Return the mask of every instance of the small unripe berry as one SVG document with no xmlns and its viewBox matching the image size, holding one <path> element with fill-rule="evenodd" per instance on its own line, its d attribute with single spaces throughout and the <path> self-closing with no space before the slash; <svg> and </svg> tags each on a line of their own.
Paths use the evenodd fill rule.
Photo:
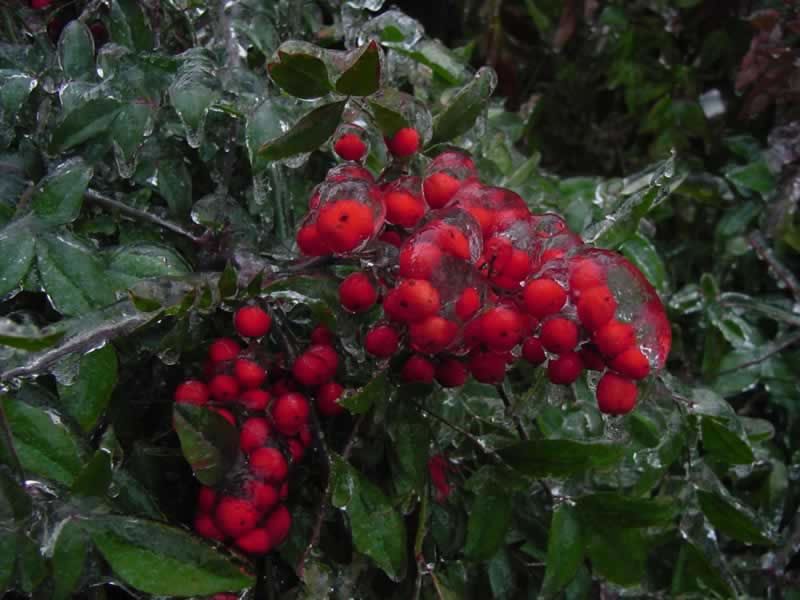
<svg viewBox="0 0 800 600">
<path fill-rule="evenodd" d="M 242 393 L 238 401 L 250 411 L 261 411 L 266 409 L 271 397 L 267 391 L 259 389 L 249 389 Z"/>
<path fill-rule="evenodd" d="M 461 181 L 446 173 L 442 172 L 432 174 L 425 179 L 423 183 L 423 189 L 425 200 L 432 209 L 437 209 L 446 206 L 461 186 Z"/>
<path fill-rule="evenodd" d="M 241 351 L 240 345 L 234 340 L 230 338 L 219 338 L 210 344 L 209 349 L 209 357 L 212 362 L 217 363 L 235 359 Z"/>
<path fill-rule="evenodd" d="M 435 375 L 435 369 L 432 363 L 427 359 L 419 355 L 413 355 L 406 361 L 401 370 L 401 377 L 405 382 L 414 383 L 432 383 Z"/>
<path fill-rule="evenodd" d="M 614 370 L 620 374 L 635 380 L 646 378 L 650 371 L 650 364 L 646 356 L 637 347 L 633 346 L 614 357 L 609 366 Z"/>
<path fill-rule="evenodd" d="M 240 391 L 240 387 L 236 378 L 232 376 L 224 374 L 214 376 L 209 383 L 209 390 L 212 397 L 219 402 L 230 402 L 234 400 L 238 397 Z"/>
<path fill-rule="evenodd" d="M 464 363 L 454 358 L 450 357 L 442 360 L 437 366 L 435 372 L 435 377 L 441 386 L 449 388 L 458 387 L 462 386 L 468 378 L 469 373 Z"/>
<path fill-rule="evenodd" d="M 256 528 L 239 537 L 235 541 L 235 545 L 244 552 L 254 555 L 261 555 L 265 554 L 271 550 L 273 546 L 268 532 L 266 528 Z"/>
<path fill-rule="evenodd" d="M 229 496 L 225 496 L 218 503 L 215 513 L 215 521 L 221 531 L 228 536 L 236 538 L 246 533 L 254 528 L 259 518 L 258 512 L 251 502 Z"/>
<path fill-rule="evenodd" d="M 565 318 L 558 317 L 550 319 L 543 323 L 540 335 L 540 340 L 542 344 L 548 351 L 560 354 L 573 350 L 578 342 L 578 327 L 574 322 Z"/>
<path fill-rule="evenodd" d="M 265 526 L 275 547 L 280 545 L 288 536 L 291 526 L 291 516 L 285 505 L 278 505 L 265 521 Z"/>
<path fill-rule="evenodd" d="M 386 143 L 391 153 L 396 157 L 403 158 L 410 156 L 417 152 L 420 140 L 419 135 L 416 129 L 409 127 L 399 129 Z"/>
<path fill-rule="evenodd" d="M 636 341 L 635 332 L 632 325 L 613 319 L 594 332 L 593 339 L 594 343 L 604 357 L 612 358 L 629 348 L 635 345 Z"/>
<path fill-rule="evenodd" d="M 359 136 L 354 133 L 346 133 L 339 138 L 334 145 L 334 152 L 344 160 L 354 161 L 358 161 L 366 154 L 367 148 L 365 143 Z"/>
<path fill-rule="evenodd" d="M 267 482 L 276 483 L 282 482 L 286 477 L 288 473 L 288 465 L 282 453 L 277 448 L 263 447 L 252 452 L 249 457 L 250 470 L 257 476 Z"/>
<path fill-rule="evenodd" d="M 367 274 L 362 272 L 356 272 L 348 276 L 339 286 L 339 296 L 340 302 L 344 308 L 353 312 L 358 313 L 364 312 L 370 309 L 375 303 L 377 299 L 377 290 Z"/>
<path fill-rule="evenodd" d="M 180 403 L 198 405 L 202 405 L 207 403 L 209 398 L 209 392 L 208 388 L 203 382 L 194 380 L 187 380 L 179 385 L 174 392 L 174 401 Z"/>
<path fill-rule="evenodd" d="M 276 428 L 283 434 L 288 436 L 297 434 L 300 430 L 308 421 L 310 410 L 306 397 L 298 393 L 294 392 L 285 394 L 277 398 L 274 403 L 272 409 L 272 415 Z"/>
<path fill-rule="evenodd" d="M 237 379 L 243 388 L 250 389 L 259 387 L 265 381 L 267 374 L 262 366 L 256 362 L 246 359 L 237 359 L 234 364 L 234 373 Z"/>
<path fill-rule="evenodd" d="M 530 281 L 525 287 L 523 293 L 523 298 L 524 304 L 529 313 L 540 319 L 559 312 L 565 304 L 567 296 L 566 292 L 563 287 L 553 280 L 548 278 L 541 278 Z"/>
<path fill-rule="evenodd" d="M 577 313 L 582 325 L 589 331 L 594 331 L 606 324 L 613 318 L 617 307 L 617 303 L 609 288 L 605 286 L 598 286 L 584 290 L 577 303 Z"/>
<path fill-rule="evenodd" d="M 397 350 L 399 342 L 399 336 L 396 330 L 389 325 L 384 324 L 373 327 L 365 336 L 365 348 L 368 353 L 380 358 L 387 358 L 393 355 Z"/>
<path fill-rule="evenodd" d="M 574 352 L 566 352 L 549 361 L 547 367 L 547 372 L 549 380 L 555 384 L 567 385 L 577 380 L 583 368 L 583 365 L 579 355 Z"/>
<path fill-rule="evenodd" d="M 341 385 L 335 382 L 329 382 L 319 387 L 316 394 L 317 409 L 321 415 L 328 416 L 333 416 L 339 414 L 345 410 L 337 401 L 341 396 L 344 389 Z"/>
<path fill-rule="evenodd" d="M 542 364 L 546 361 L 546 356 L 542 344 L 538 338 L 530 337 L 523 342 L 522 349 L 522 357 L 531 364 L 535 366 Z"/>
<path fill-rule="evenodd" d="M 261 337 L 269 331 L 271 324 L 271 317 L 266 311 L 257 306 L 246 306 L 241 308 L 235 313 L 234 320 L 234 325 L 240 336 L 247 337 L 252 337 L 256 338 Z"/>
<path fill-rule="evenodd" d="M 240 432 L 240 447 L 242 451 L 248 454 L 259 448 L 263 447 L 269 438 L 271 431 L 271 427 L 266 419 L 259 417 L 253 417 L 246 420 L 242 425 Z"/>
<path fill-rule="evenodd" d="M 628 413 L 635 407 L 637 394 L 637 387 L 634 382 L 621 376 L 611 372 L 607 372 L 601 378 L 597 385 L 596 394 L 599 409 L 602 413 L 616 415 L 620 415 Z"/>
</svg>

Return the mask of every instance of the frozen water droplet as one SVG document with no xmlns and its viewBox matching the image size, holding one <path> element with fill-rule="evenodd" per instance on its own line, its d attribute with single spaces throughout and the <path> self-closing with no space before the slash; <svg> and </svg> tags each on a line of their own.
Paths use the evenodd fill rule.
<svg viewBox="0 0 800 600">
<path fill-rule="evenodd" d="M 358 46 L 364 45 L 370 38 L 376 38 L 380 40 L 381 44 L 389 48 L 398 48 L 409 51 L 422 37 L 424 33 L 423 26 L 416 20 L 397 10 L 390 10 L 370 20 L 360 29 L 358 37 Z"/>
<path fill-rule="evenodd" d="M 168 91 L 171 103 L 175 109 L 184 127 L 187 143 L 194 148 L 199 148 L 202 144 L 204 136 L 204 128 L 208 113 L 211 107 L 220 97 L 221 93 L 218 88 L 217 71 L 213 56 L 204 49 L 193 48 L 180 55 L 184 61 Z"/>
</svg>

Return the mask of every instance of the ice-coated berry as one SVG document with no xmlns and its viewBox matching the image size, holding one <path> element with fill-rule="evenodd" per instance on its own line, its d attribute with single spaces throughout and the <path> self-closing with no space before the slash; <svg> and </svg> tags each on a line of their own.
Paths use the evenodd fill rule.
<svg viewBox="0 0 800 600">
<path fill-rule="evenodd" d="M 324 345 L 313 345 L 299 356 L 295 361 L 292 368 L 292 373 L 295 379 L 302 384 L 308 386 L 316 386 L 330 381 L 334 376 L 338 367 L 338 357 L 332 347 Z"/>
<path fill-rule="evenodd" d="M 271 324 L 271 317 L 266 311 L 257 306 L 245 306 L 236 311 L 234 318 L 234 326 L 240 336 L 257 338 L 263 336 L 269 331 Z"/>
<path fill-rule="evenodd" d="M 265 410 L 271 398 L 270 394 L 267 391 L 259 389 L 249 389 L 242 393 L 239 398 L 239 402 L 247 409 L 251 411 L 260 411 Z"/>
<path fill-rule="evenodd" d="M 440 307 L 440 295 L 434 286 L 428 281 L 421 279 L 406 279 L 388 293 L 383 303 L 384 311 L 390 318 L 407 323 L 415 322 L 437 313 Z"/>
<path fill-rule="evenodd" d="M 635 345 L 636 341 L 635 331 L 631 325 L 617 320 L 613 319 L 597 330 L 593 336 L 593 342 L 603 356 L 610 358 L 614 357 L 630 347 Z"/>
<path fill-rule="evenodd" d="M 244 421 L 241 427 L 240 434 L 240 447 L 242 451 L 248 454 L 257 449 L 264 446 L 270 436 L 271 430 L 269 423 L 266 419 L 259 417 L 253 417 Z"/>
<path fill-rule="evenodd" d="M 239 537 L 235 541 L 235 545 L 244 552 L 254 555 L 261 555 L 265 554 L 271 550 L 273 546 L 268 532 L 266 528 L 258 527 Z"/>
<path fill-rule="evenodd" d="M 423 183 L 423 188 L 425 200 L 432 209 L 437 209 L 445 207 L 450 201 L 461 186 L 461 181 L 454 177 L 444 172 L 432 174 L 425 179 Z"/>
<path fill-rule="evenodd" d="M 585 290 L 595 287 L 604 286 L 606 283 L 606 272 L 602 264 L 593 258 L 585 256 L 579 256 L 571 259 L 569 266 L 569 286 L 572 294 L 578 296 Z"/>
<path fill-rule="evenodd" d="M 265 521 L 265 527 L 269 533 L 270 537 L 273 542 L 274 546 L 280 545 L 288 536 L 291 526 L 291 516 L 286 506 L 281 504 L 277 506 Z"/>
<path fill-rule="evenodd" d="M 474 287 L 468 287 L 463 290 L 455 304 L 455 310 L 457 317 L 463 321 L 467 321 L 473 317 L 480 309 L 481 305 L 480 295 L 478 289 Z"/>
<path fill-rule="evenodd" d="M 334 416 L 344 411 L 344 408 L 337 402 L 344 390 L 343 386 L 335 382 L 329 382 L 319 387 L 316 394 L 317 408 L 320 414 L 327 416 Z"/>
<path fill-rule="evenodd" d="M 638 347 L 633 346 L 614 357 L 609 365 L 613 370 L 626 377 L 636 380 L 646 378 L 650 371 L 650 364 L 647 358 Z"/>
<path fill-rule="evenodd" d="M 412 349 L 418 352 L 429 354 L 435 354 L 446 349 L 455 341 L 458 330 L 458 326 L 456 323 L 438 315 L 432 315 L 420 321 L 413 323 L 409 326 L 409 338 Z"/>
<path fill-rule="evenodd" d="M 374 327 L 365 335 L 365 348 L 368 353 L 380 358 L 387 358 L 393 355 L 397 350 L 399 343 L 399 336 L 396 330 L 390 325 L 382 324 Z"/>
<path fill-rule="evenodd" d="M 254 361 L 247 359 L 237 359 L 234 364 L 234 373 L 237 379 L 243 388 L 248 389 L 256 388 L 262 385 L 266 378 L 266 372 L 262 366 Z"/>
<path fill-rule="evenodd" d="M 398 261 L 399 267 L 399 275 L 404 278 L 430 280 L 439 269 L 442 259 L 442 251 L 438 245 L 433 243 L 421 241 L 405 245 L 401 250 Z"/>
<path fill-rule="evenodd" d="M 368 310 L 374 305 L 377 300 L 377 290 L 367 274 L 362 272 L 353 273 L 343 280 L 339 287 L 339 296 L 341 305 L 351 312 L 358 313 L 364 312 Z"/>
<path fill-rule="evenodd" d="M 307 423 L 310 411 L 308 401 L 305 396 L 299 393 L 293 392 L 279 396 L 275 401 L 272 408 L 272 415 L 275 426 L 281 433 L 288 436 L 297 434 L 303 425 Z"/>
<path fill-rule="evenodd" d="M 230 338 L 219 338 L 210 344 L 209 349 L 209 357 L 212 362 L 217 363 L 228 361 L 235 359 L 241 350 L 239 343 Z"/>
<path fill-rule="evenodd" d="M 288 465 L 282 453 L 277 448 L 267 447 L 263 447 L 252 452 L 249 457 L 250 470 L 257 476 L 265 481 L 272 483 L 278 483 L 283 481 L 286 477 L 288 473 Z"/>
<path fill-rule="evenodd" d="M 540 319 L 559 312 L 565 304 L 567 297 L 566 292 L 562 286 L 552 279 L 548 278 L 541 278 L 530 281 L 525 287 L 523 293 L 523 298 L 524 304 L 529 313 Z"/>
<path fill-rule="evenodd" d="M 234 400 L 238 397 L 240 390 L 240 386 L 238 381 L 235 377 L 225 374 L 220 374 L 213 377 L 209 383 L 209 390 L 212 397 L 219 402 L 230 402 Z"/>
<path fill-rule="evenodd" d="M 384 196 L 384 201 L 386 208 L 386 221 L 395 225 L 406 228 L 414 227 L 422 218 L 425 215 L 426 209 L 425 203 L 421 197 L 412 194 L 406 191 L 397 190 L 387 192 Z"/>
<path fill-rule="evenodd" d="M 635 407 L 637 394 L 637 385 L 631 380 L 611 372 L 607 372 L 601 378 L 597 385 L 596 394 L 599 409 L 602 413 L 614 415 L 620 415 L 628 413 Z"/>
<path fill-rule="evenodd" d="M 497 352 L 501 352 L 510 350 L 520 343 L 526 333 L 525 322 L 519 312 L 509 307 L 500 306 L 491 308 L 480 317 L 481 327 L 480 332 L 481 340 L 486 343 L 489 349 Z"/>
<path fill-rule="evenodd" d="M 316 223 L 318 233 L 325 242 L 334 252 L 341 253 L 349 252 L 355 249 L 371 236 L 375 225 L 372 209 L 367 205 L 355 199 L 340 199 L 325 205 L 320 209 Z"/>
<path fill-rule="evenodd" d="M 470 354 L 467 366 L 470 372 L 476 380 L 482 383 L 501 383 L 505 377 L 507 358 L 505 354 L 490 352 L 474 352 Z"/>
<path fill-rule="evenodd" d="M 542 364 L 546 361 L 546 357 L 542 343 L 537 337 L 529 337 L 522 343 L 522 357 L 531 364 L 535 366 Z"/>
<path fill-rule="evenodd" d="M 220 499 L 215 512 L 215 521 L 219 528 L 225 535 L 236 538 L 246 533 L 255 527 L 259 519 L 259 513 L 250 501 L 229 496 L 225 496 Z"/>
<path fill-rule="evenodd" d="M 572 321 L 568 319 L 560 317 L 555 317 L 544 322 L 541 329 L 540 340 L 545 349 L 556 354 L 561 354 L 573 350 L 577 344 L 579 335 L 577 325 Z"/>
<path fill-rule="evenodd" d="M 547 367 L 548 378 L 552 383 L 566 385 L 570 384 L 576 380 L 580 376 L 583 366 L 580 356 L 574 352 L 566 352 L 549 361 Z"/>
<path fill-rule="evenodd" d="M 410 127 L 406 127 L 398 130 L 387 142 L 387 146 L 393 155 L 400 158 L 404 158 L 413 155 L 419 148 L 420 137 L 417 130 Z"/>
<path fill-rule="evenodd" d="M 582 292 L 577 303 L 577 312 L 581 323 L 588 331 L 595 331 L 610 321 L 613 317 L 617 307 L 617 303 L 609 288 L 605 286 L 596 286 L 587 289 Z"/>
<path fill-rule="evenodd" d="M 334 150 L 336 154 L 344 160 L 353 161 L 359 161 L 366 153 L 367 147 L 363 140 L 355 133 L 347 133 L 338 138 L 334 145 Z"/>
<path fill-rule="evenodd" d="M 331 249 L 319 231 L 316 223 L 308 223 L 299 229 L 296 237 L 296 241 L 301 253 L 307 256 L 322 256 L 330 253 Z"/>
<path fill-rule="evenodd" d="M 403 381 L 411 383 L 432 383 L 435 375 L 435 366 L 426 358 L 419 355 L 413 355 L 406 361 L 401 370 L 401 377 Z"/>
<path fill-rule="evenodd" d="M 435 377 L 438 383 L 443 387 L 452 388 L 462 386 L 468 378 L 469 374 L 467 368 L 463 362 L 453 357 L 448 357 L 439 362 L 435 370 Z"/>
<path fill-rule="evenodd" d="M 198 405 L 202 405 L 207 403 L 209 398 L 209 390 L 205 383 L 195 380 L 188 380 L 178 385 L 174 393 L 174 401 L 180 403 Z"/>
</svg>

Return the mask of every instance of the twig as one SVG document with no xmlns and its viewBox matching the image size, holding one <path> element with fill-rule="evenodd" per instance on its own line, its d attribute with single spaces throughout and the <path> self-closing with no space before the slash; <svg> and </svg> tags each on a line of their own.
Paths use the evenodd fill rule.
<svg viewBox="0 0 800 600">
<path fill-rule="evenodd" d="M 522 426 L 521 420 L 514 410 L 514 406 L 505 389 L 501 383 L 495 386 L 499 395 L 503 401 L 507 412 L 509 412 L 512 419 L 515 425 L 520 438 L 527 441 L 529 437 L 527 433 Z"/>
<path fill-rule="evenodd" d="M 207 238 L 198 236 L 181 226 L 151 213 L 131 207 L 119 201 L 100 193 L 92 189 L 86 191 L 85 197 L 94 203 L 119 212 L 136 219 L 152 223 L 186 237 L 194 242 L 199 243 L 204 242 Z"/>
<path fill-rule="evenodd" d="M 762 234 L 758 231 L 754 231 L 748 237 L 748 242 L 757 254 L 763 261 L 767 262 L 769 266 L 790 290 L 796 302 L 800 303 L 800 282 L 791 271 L 778 260 L 773 251 L 767 244 Z"/>
<path fill-rule="evenodd" d="M 774 344 L 770 351 L 757 358 L 740 364 L 725 370 L 718 373 L 717 377 L 730 374 L 761 363 L 796 343 L 800 342 L 800 331 L 798 331 L 786 338 L 782 341 Z"/>
</svg>

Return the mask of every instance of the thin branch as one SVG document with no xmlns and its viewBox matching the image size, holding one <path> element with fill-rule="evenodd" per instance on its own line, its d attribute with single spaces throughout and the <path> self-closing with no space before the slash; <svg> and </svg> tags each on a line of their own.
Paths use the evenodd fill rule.
<svg viewBox="0 0 800 600">
<path fill-rule="evenodd" d="M 720 372 L 717 375 L 718 377 L 731 374 L 761 363 L 796 343 L 800 342 L 800 330 L 785 338 L 780 342 L 774 344 L 768 352 L 757 358 L 740 364 Z"/>
<path fill-rule="evenodd" d="M 748 237 L 748 242 L 759 257 L 766 262 L 779 279 L 789 288 L 796 302 L 800 303 L 800 282 L 794 274 L 784 265 L 778 260 L 773 251 L 767 244 L 762 234 L 758 231 L 754 231 Z"/>
<path fill-rule="evenodd" d="M 198 236 L 182 226 L 145 211 L 131 207 L 119 201 L 105 195 L 92 189 L 87 189 L 85 196 L 87 199 L 96 204 L 119 212 L 135 219 L 152 223 L 178 234 L 188 238 L 194 242 L 199 243 L 206 241 L 206 237 Z"/>
</svg>

